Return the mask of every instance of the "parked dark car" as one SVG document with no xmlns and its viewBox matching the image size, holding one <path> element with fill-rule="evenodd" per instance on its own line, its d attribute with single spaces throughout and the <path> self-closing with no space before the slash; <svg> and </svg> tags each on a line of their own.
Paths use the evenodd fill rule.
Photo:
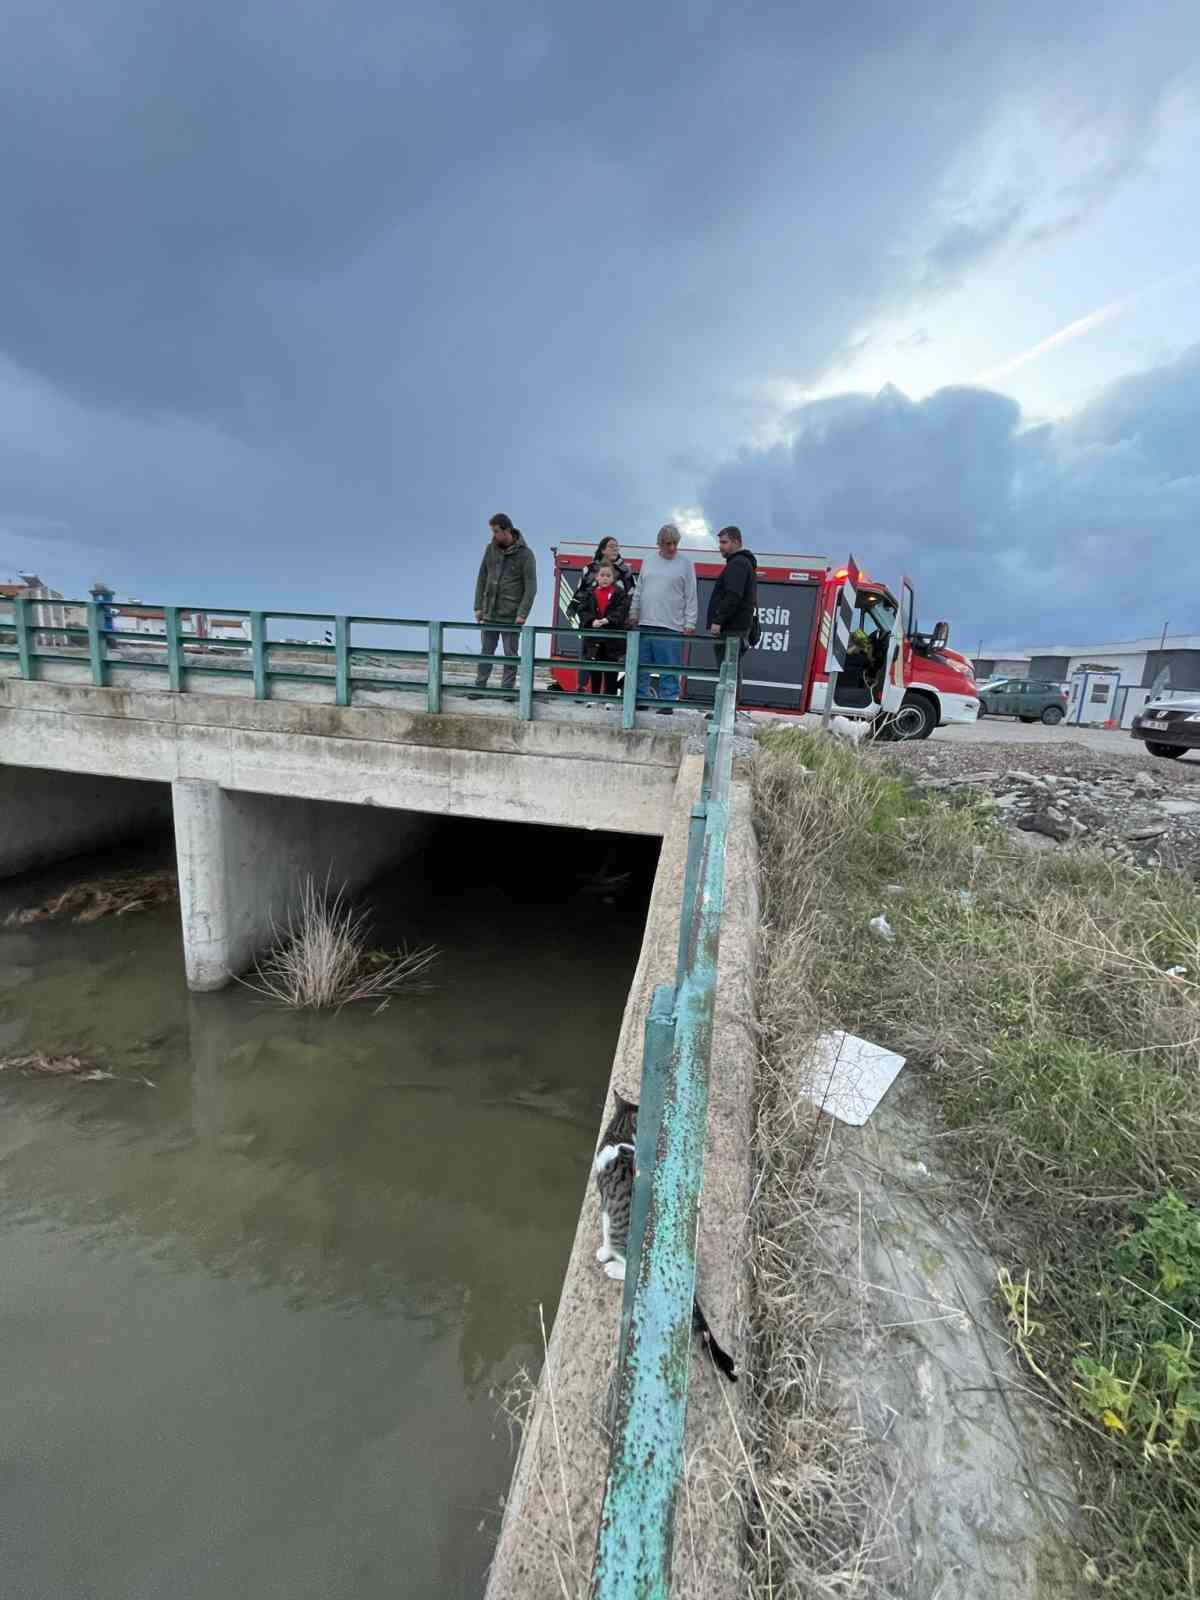
<svg viewBox="0 0 1200 1600">
<path fill-rule="evenodd" d="M 1068 701 L 1068 691 L 1063 684 L 1051 681 L 1009 678 L 995 680 L 978 687 L 980 719 L 986 715 L 1010 715 L 1028 723 L 1039 720 L 1048 725 L 1060 723 L 1065 717 Z"/>
<path fill-rule="evenodd" d="M 1130 737 L 1143 741 L 1149 754 L 1170 759 L 1178 758 L 1188 750 L 1200 748 L 1200 695 L 1187 695 L 1159 701 L 1150 700 L 1132 720 Z"/>
</svg>

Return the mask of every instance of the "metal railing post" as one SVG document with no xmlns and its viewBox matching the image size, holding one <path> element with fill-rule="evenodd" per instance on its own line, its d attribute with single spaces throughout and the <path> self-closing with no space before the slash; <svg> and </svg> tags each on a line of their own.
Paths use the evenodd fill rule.
<svg viewBox="0 0 1200 1600">
<path fill-rule="evenodd" d="M 656 1220 L 639 1256 L 623 1369 L 618 1382 L 614 1436 L 592 1576 L 594 1600 L 668 1600 L 676 1504 L 681 1473 L 688 1384 L 693 1345 L 690 1329 L 695 1280 L 695 1236 L 707 1114 L 712 1005 L 709 974 L 689 976 L 677 999 L 674 1048 L 661 1122 L 658 1157 L 651 1178 L 650 1213 Z"/>
<path fill-rule="evenodd" d="M 639 660 L 639 631 L 633 630 L 626 635 L 625 665 L 622 706 L 622 727 L 626 730 L 632 729 L 635 725 Z"/>
<path fill-rule="evenodd" d="M 349 640 L 349 624 L 346 616 L 336 616 L 334 620 L 335 626 L 335 696 L 336 704 L 342 707 L 350 705 Z"/>
<path fill-rule="evenodd" d="M 436 714 L 441 712 L 442 683 L 443 622 L 439 621 L 431 621 L 428 626 L 427 689 L 427 709 L 429 713 Z"/>
<path fill-rule="evenodd" d="M 31 643 L 28 608 L 29 602 L 27 596 L 15 596 L 13 600 L 18 666 L 18 671 L 21 677 L 30 680 L 34 679 L 34 660 Z"/>
<path fill-rule="evenodd" d="M 179 627 L 179 608 L 170 604 L 164 608 L 169 689 L 175 692 L 182 692 L 183 684 L 183 655 Z"/>
<path fill-rule="evenodd" d="M 648 1023 L 644 1101 L 650 1100 L 650 1125 L 657 1119 L 655 1158 L 649 1174 L 647 1209 L 636 1259 L 633 1252 L 633 1216 L 622 1321 L 623 1363 L 617 1366 L 612 1447 L 591 1579 L 591 1600 L 667 1600 L 670 1588 L 675 1512 L 681 1474 L 692 1342 L 690 1331 L 695 1279 L 695 1240 L 703 1167 L 727 839 L 737 658 L 726 648 L 715 693 L 710 767 L 706 774 L 707 801 L 693 809 L 673 1021 L 674 1037 L 658 1115 Z M 648 1175 L 640 1110 L 634 1202 L 638 1206 L 638 1179 Z"/>
<path fill-rule="evenodd" d="M 536 645 L 536 632 L 532 626 L 526 625 L 520 629 L 519 650 L 518 708 L 518 717 L 523 720 L 532 720 Z"/>
<path fill-rule="evenodd" d="M 254 698 L 265 701 L 268 697 L 268 689 L 266 659 L 266 635 L 264 614 L 259 611 L 251 611 L 251 625 L 252 658 Z"/>
<path fill-rule="evenodd" d="M 100 626 L 100 606 L 94 601 L 88 601 L 86 614 L 87 620 L 89 660 L 93 686 L 105 687 L 105 655 Z"/>
<path fill-rule="evenodd" d="M 675 1031 L 674 1016 L 675 988 L 662 983 L 655 988 L 645 1025 L 641 1083 L 638 1109 L 634 1184 L 627 1241 L 626 1264 L 617 1370 L 618 1376 L 623 1368 L 637 1276 L 649 1205 L 652 1174 L 655 1165 Z"/>
<path fill-rule="evenodd" d="M 677 989 L 682 983 L 687 963 L 693 914 L 698 890 L 698 883 L 708 816 L 708 803 L 705 799 L 691 808 L 679 941 L 675 982 Z"/>
</svg>

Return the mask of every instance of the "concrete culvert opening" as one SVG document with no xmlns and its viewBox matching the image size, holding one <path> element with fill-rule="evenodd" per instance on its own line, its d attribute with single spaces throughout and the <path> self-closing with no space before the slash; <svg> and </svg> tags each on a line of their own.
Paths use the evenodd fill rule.
<svg viewBox="0 0 1200 1600">
<path fill-rule="evenodd" d="M 167 783 L 71 773 L 29 767 L 0 765 L 0 881 L 119 843 L 169 831 L 172 822 L 171 789 Z"/>
</svg>

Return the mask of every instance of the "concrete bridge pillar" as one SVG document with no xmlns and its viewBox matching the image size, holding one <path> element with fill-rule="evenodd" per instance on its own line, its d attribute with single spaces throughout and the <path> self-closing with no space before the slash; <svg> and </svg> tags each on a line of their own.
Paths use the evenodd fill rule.
<svg viewBox="0 0 1200 1600">
<path fill-rule="evenodd" d="M 172 784 L 186 976 L 189 988 L 203 992 L 223 987 L 272 941 L 274 929 L 287 922 L 305 876 L 336 887 L 357 888 L 417 849 L 432 825 L 432 819 L 420 813 L 234 791 L 204 780 L 176 779 Z"/>
</svg>

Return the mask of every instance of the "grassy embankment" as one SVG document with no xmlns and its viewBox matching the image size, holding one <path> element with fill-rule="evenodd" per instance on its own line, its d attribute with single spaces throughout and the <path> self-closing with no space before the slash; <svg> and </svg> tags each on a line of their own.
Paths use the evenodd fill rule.
<svg viewBox="0 0 1200 1600">
<path fill-rule="evenodd" d="M 756 775 L 766 929 L 759 988 L 763 1035 L 755 1212 L 754 1413 L 749 1441 L 758 1501 L 751 1552 L 757 1595 L 871 1593 L 870 1511 L 861 1442 L 846 1438 L 823 1405 L 819 1381 L 820 1336 L 803 1292 L 822 1180 L 802 1088 L 806 1047 L 818 1029 L 840 1025 L 903 1053 L 922 1080 L 964 1184 L 963 1198 L 1004 1266 L 996 1286 L 1018 1360 L 1066 1431 L 1083 1471 L 1088 1514 L 1080 1572 L 1125 1600 L 1175 1600 L 1200 1593 L 1200 1273 L 1200 900 L 1184 879 L 1137 873 L 1080 850 L 1028 855 L 990 821 L 985 804 L 954 808 L 919 797 L 877 754 L 862 757 L 829 739 L 784 729 L 765 740 Z M 866 924 L 884 910 L 897 934 L 892 944 L 874 937 Z"/>
</svg>

